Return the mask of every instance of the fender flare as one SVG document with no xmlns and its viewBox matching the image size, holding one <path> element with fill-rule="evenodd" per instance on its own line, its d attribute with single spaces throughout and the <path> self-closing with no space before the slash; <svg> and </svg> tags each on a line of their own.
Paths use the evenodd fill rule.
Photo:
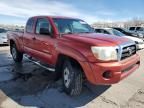
<svg viewBox="0 0 144 108">
<path fill-rule="evenodd" d="M 23 51 L 22 50 L 21 46 L 19 42 L 16 38 L 10 38 L 9 41 L 13 41 L 14 42 L 16 46 L 19 51 Z"/>
<path fill-rule="evenodd" d="M 61 54 L 65 55 L 74 59 L 78 61 L 84 62 L 89 61 L 87 59 L 82 53 L 75 49 L 71 47 L 67 46 L 60 45 L 56 48 L 58 55 Z"/>
<path fill-rule="evenodd" d="M 58 48 L 63 50 L 58 50 L 58 55 L 64 55 L 73 59 L 77 61 L 83 70 L 83 72 L 85 75 L 88 81 L 94 84 L 96 80 L 94 76 L 94 74 L 89 63 L 88 62 L 87 58 L 81 53 L 78 51 L 74 49 L 69 47 L 64 47 L 66 48 L 62 47 L 60 47 Z"/>
</svg>

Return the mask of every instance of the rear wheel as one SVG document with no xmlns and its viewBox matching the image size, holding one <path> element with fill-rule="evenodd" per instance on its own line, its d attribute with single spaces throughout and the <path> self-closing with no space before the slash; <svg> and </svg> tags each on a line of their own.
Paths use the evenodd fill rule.
<svg viewBox="0 0 144 108">
<path fill-rule="evenodd" d="M 9 49 L 11 49 L 11 53 L 14 61 L 17 62 L 21 62 L 23 58 L 23 53 L 19 52 L 17 49 L 16 45 L 14 44 L 10 46 L 12 47 Z"/>
<path fill-rule="evenodd" d="M 80 95 L 80 94 L 82 91 L 82 74 L 81 69 L 80 69 L 77 67 L 72 65 L 70 61 L 65 61 L 63 68 L 63 81 L 64 89 L 66 93 L 72 96 Z"/>
</svg>

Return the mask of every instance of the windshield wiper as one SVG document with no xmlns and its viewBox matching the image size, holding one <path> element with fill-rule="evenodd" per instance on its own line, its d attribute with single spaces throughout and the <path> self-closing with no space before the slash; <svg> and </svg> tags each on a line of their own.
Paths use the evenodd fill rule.
<svg viewBox="0 0 144 108">
<path fill-rule="evenodd" d="M 78 32 L 81 33 L 95 33 L 93 32 Z"/>
</svg>

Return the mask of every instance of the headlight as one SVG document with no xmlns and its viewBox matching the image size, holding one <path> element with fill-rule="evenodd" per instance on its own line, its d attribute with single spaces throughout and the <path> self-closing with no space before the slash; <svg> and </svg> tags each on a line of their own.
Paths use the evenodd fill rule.
<svg viewBox="0 0 144 108">
<path fill-rule="evenodd" d="M 114 60 L 118 60 L 118 55 L 115 47 L 98 47 L 95 46 L 91 47 L 92 52 L 97 59 L 107 61 Z"/>
</svg>

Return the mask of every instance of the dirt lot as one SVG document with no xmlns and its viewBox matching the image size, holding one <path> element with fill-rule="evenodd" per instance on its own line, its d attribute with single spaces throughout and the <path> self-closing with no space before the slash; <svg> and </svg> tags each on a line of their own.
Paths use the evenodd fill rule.
<svg viewBox="0 0 144 108">
<path fill-rule="evenodd" d="M 71 97 L 65 94 L 61 85 L 63 85 L 62 84 L 61 80 L 57 81 L 53 80 L 55 79 L 55 73 L 49 72 L 34 64 L 26 60 L 24 60 L 22 64 L 15 64 L 12 59 L 10 54 L 9 53 L 9 47 L 0 47 L 0 108 L 74 108 L 78 107 L 81 108 L 144 108 L 144 69 L 143 71 L 144 63 L 144 50 L 137 52 L 140 54 L 141 60 L 141 65 L 139 69 L 134 73 L 119 83 L 111 86 L 95 86 L 88 83 L 84 83 L 84 89 L 81 95 L 77 97 Z M 29 73 L 32 72 L 31 74 Z"/>
</svg>

